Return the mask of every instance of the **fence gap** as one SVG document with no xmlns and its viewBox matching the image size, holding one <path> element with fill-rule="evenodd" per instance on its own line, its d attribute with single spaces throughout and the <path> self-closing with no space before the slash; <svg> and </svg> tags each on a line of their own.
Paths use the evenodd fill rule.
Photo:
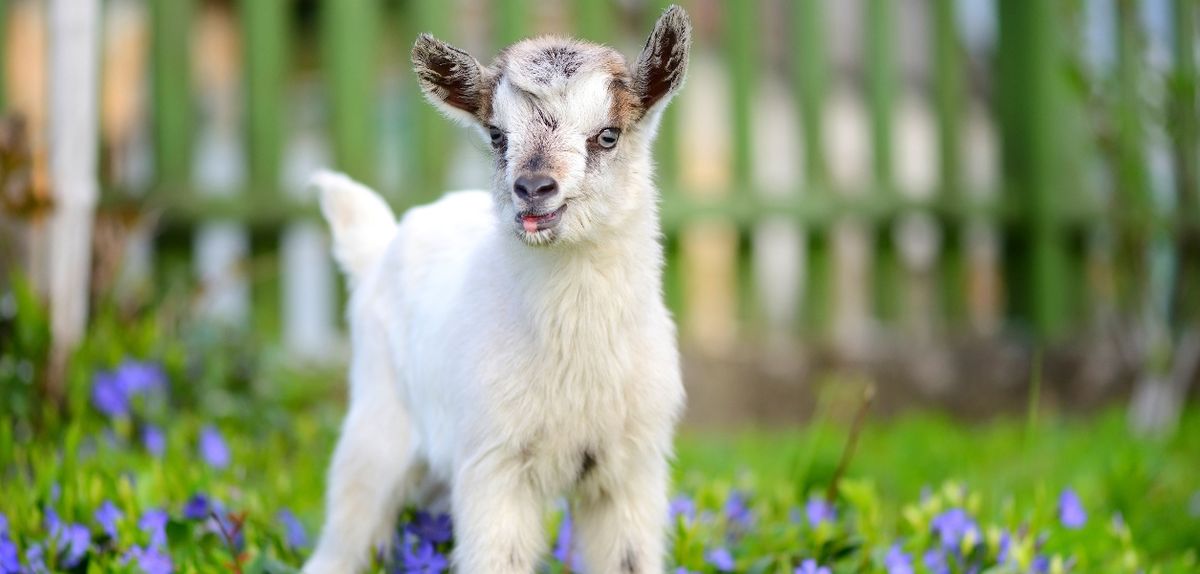
<svg viewBox="0 0 1200 574">
<path fill-rule="evenodd" d="M 239 101 L 246 46 L 236 41 L 239 27 L 231 5 L 205 3 L 198 5 L 195 25 L 196 41 L 190 54 L 192 67 L 196 70 L 198 110 L 205 121 L 197 126 L 195 146 L 194 169 L 191 175 L 189 199 L 208 204 L 236 205 L 250 199 L 244 192 L 246 184 L 246 148 Z M 252 304 L 252 282 L 264 279 L 253 264 L 250 249 L 252 241 L 248 228 L 235 209 L 218 214 L 204 213 L 193 235 L 193 266 L 202 290 L 197 302 L 198 312 L 221 327 L 246 328 L 254 313 L 263 312 Z"/>
</svg>

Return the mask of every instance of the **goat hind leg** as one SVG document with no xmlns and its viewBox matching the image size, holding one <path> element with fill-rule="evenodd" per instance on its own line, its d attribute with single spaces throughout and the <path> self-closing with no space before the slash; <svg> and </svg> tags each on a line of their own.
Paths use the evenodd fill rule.
<svg viewBox="0 0 1200 574">
<path fill-rule="evenodd" d="M 400 399 L 396 382 L 385 355 L 379 352 L 380 341 L 374 338 L 362 349 L 356 348 L 355 361 L 351 368 L 352 402 L 333 457 L 328 476 L 325 523 L 316 550 L 303 569 L 304 574 L 343 574 L 361 571 L 368 563 L 371 550 L 379 543 L 389 541 L 399 507 L 414 475 L 414 438 L 408 414 Z"/>
</svg>

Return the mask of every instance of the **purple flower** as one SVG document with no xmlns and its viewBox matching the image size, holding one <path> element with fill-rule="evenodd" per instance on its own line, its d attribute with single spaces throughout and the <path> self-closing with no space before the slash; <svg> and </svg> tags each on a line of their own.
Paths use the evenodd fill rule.
<svg viewBox="0 0 1200 574">
<path fill-rule="evenodd" d="M 164 510 L 160 509 L 156 509 L 145 512 L 138 523 L 140 528 L 151 536 L 150 548 L 155 549 L 165 548 L 167 544 L 166 526 L 169 519 L 169 514 Z"/>
<path fill-rule="evenodd" d="M 933 549 L 926 552 L 923 557 L 922 562 L 932 574 L 950 574 L 950 570 L 946 562 L 946 557 L 944 551 L 939 549 Z"/>
<path fill-rule="evenodd" d="M 802 564 L 794 570 L 794 574 L 831 574 L 831 570 L 827 567 L 821 566 L 813 559 L 807 559 L 802 562 Z"/>
<path fill-rule="evenodd" d="M 240 525 L 236 523 L 231 515 L 219 500 L 209 500 L 209 508 L 210 516 L 205 525 L 208 530 L 216 534 L 224 540 L 231 537 L 230 543 L 239 551 L 244 548 L 245 539 L 244 532 Z"/>
<path fill-rule="evenodd" d="M 7 516 L 2 512 L 0 512 L 0 536 L 6 536 L 9 532 L 9 522 Z"/>
<path fill-rule="evenodd" d="M 1068 488 L 1061 493 L 1058 503 L 1058 509 L 1059 519 L 1062 525 L 1069 529 L 1077 529 L 1081 528 L 1086 524 L 1087 518 L 1087 514 L 1082 505 L 1080 500 L 1074 491 Z"/>
<path fill-rule="evenodd" d="M 33 543 L 26 551 L 26 558 L 27 566 L 26 573 L 42 574 L 49 571 L 45 565 L 44 548 L 41 543 Z"/>
<path fill-rule="evenodd" d="M 943 548 L 957 551 L 964 536 L 971 533 L 978 537 L 978 528 L 967 512 L 960 508 L 952 508 L 935 517 L 932 522 L 932 528 L 940 537 Z"/>
<path fill-rule="evenodd" d="M 675 523 L 682 516 L 687 523 L 691 522 L 695 519 L 696 511 L 696 506 L 694 501 L 685 495 L 679 495 L 670 500 L 668 513 L 670 522 Z"/>
<path fill-rule="evenodd" d="M 79 565 L 91 544 L 91 538 L 90 531 L 84 526 L 80 524 L 67 525 L 59 523 L 57 528 L 50 533 L 58 550 L 61 554 L 61 565 L 67 570 Z"/>
<path fill-rule="evenodd" d="M 418 542 L 415 552 L 406 544 L 403 555 L 403 565 L 406 573 L 413 574 L 434 574 L 444 572 L 448 567 L 448 561 L 444 556 L 437 552 L 431 542 Z"/>
<path fill-rule="evenodd" d="M 278 512 L 277 517 L 284 527 L 285 536 L 285 540 L 290 549 L 296 550 L 304 548 L 308 546 L 308 541 L 307 534 L 304 527 L 292 512 L 286 508 Z"/>
<path fill-rule="evenodd" d="M 139 395 L 149 391 L 165 387 L 166 377 L 161 367 L 154 363 L 131 360 L 124 360 L 112 374 L 127 396 Z"/>
<path fill-rule="evenodd" d="M 580 571 L 582 567 L 581 559 L 573 546 L 573 528 L 572 519 L 569 508 L 565 508 L 555 546 L 552 552 L 553 557 L 561 563 L 568 566 L 573 571 Z"/>
<path fill-rule="evenodd" d="M 1008 561 L 1009 553 L 1011 546 L 1011 536 L 1007 531 L 1003 531 L 999 537 L 997 555 L 997 563 L 1001 565 Z"/>
<path fill-rule="evenodd" d="M 122 518 L 122 514 L 110 500 L 106 500 L 101 505 L 94 513 L 94 517 L 97 523 L 99 523 L 111 539 L 116 540 L 118 536 L 116 522 Z"/>
<path fill-rule="evenodd" d="M 156 457 L 161 457 L 165 451 L 166 445 L 166 438 L 163 432 L 159 427 L 152 425 L 146 425 L 142 431 L 142 442 L 145 449 L 152 455 Z"/>
<path fill-rule="evenodd" d="M 705 558 L 706 562 L 721 572 L 733 572 L 736 566 L 734 559 L 729 551 L 723 547 L 719 547 L 705 552 Z"/>
<path fill-rule="evenodd" d="M 182 513 L 184 518 L 191 520 L 203 520 L 209 517 L 213 507 L 208 498 L 202 494 L 196 493 L 184 505 Z"/>
<path fill-rule="evenodd" d="M 45 524 L 46 530 L 58 551 L 62 554 L 62 565 L 68 569 L 77 566 L 90 546 L 91 539 L 89 530 L 81 524 L 64 524 L 53 510 L 47 509 L 45 513 Z"/>
<path fill-rule="evenodd" d="M 699 572 L 693 571 L 681 566 L 675 570 L 674 574 L 700 574 Z"/>
<path fill-rule="evenodd" d="M 453 535 L 451 516 L 447 514 L 440 514 L 434 515 L 423 511 L 419 511 L 412 522 L 405 526 L 405 530 L 415 536 L 420 540 L 431 542 L 436 544 L 450 541 Z"/>
<path fill-rule="evenodd" d="M 888 574 L 914 574 L 913 562 L 911 556 L 903 551 L 899 544 L 893 544 L 884 559 L 885 567 Z"/>
<path fill-rule="evenodd" d="M 805 505 L 805 514 L 810 527 L 816 529 L 822 522 L 832 522 L 836 521 L 836 513 L 833 506 L 824 499 L 819 497 L 811 497 Z"/>
<path fill-rule="evenodd" d="M 228 447 L 219 431 L 213 425 L 208 425 L 203 428 L 201 432 L 199 443 L 200 454 L 207 464 L 218 469 L 222 469 L 228 466 L 230 462 L 230 453 Z"/>
<path fill-rule="evenodd" d="M 729 496 L 724 507 L 725 516 L 732 525 L 739 527 L 749 527 L 753 520 L 753 515 L 748 506 L 745 496 L 738 491 L 732 491 Z"/>
<path fill-rule="evenodd" d="M 136 561 L 138 567 L 146 574 L 171 574 L 173 571 L 173 565 L 170 557 L 162 548 L 153 546 L 146 548 L 134 546 L 125 556 L 124 564 L 131 560 Z"/>
<path fill-rule="evenodd" d="M 20 574 L 20 567 L 19 552 L 15 543 L 9 539 L 6 532 L 0 532 L 0 574 Z"/>
<path fill-rule="evenodd" d="M 1038 555 L 1033 560 L 1030 566 L 1030 572 L 1037 574 L 1045 574 L 1049 572 L 1050 566 L 1050 560 L 1046 556 Z"/>
<path fill-rule="evenodd" d="M 103 414 L 110 418 L 125 417 L 129 411 L 129 405 L 128 398 L 118 378 L 113 373 L 101 372 L 94 376 L 91 396 L 93 405 Z"/>
</svg>

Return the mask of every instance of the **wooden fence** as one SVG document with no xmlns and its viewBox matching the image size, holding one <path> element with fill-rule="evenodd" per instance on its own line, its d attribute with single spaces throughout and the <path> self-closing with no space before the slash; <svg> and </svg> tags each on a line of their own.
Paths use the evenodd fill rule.
<svg viewBox="0 0 1200 574">
<path fill-rule="evenodd" d="M 691 336 L 720 346 L 723 332 L 754 336 L 767 331 L 854 342 L 867 331 L 934 334 L 1019 332 L 1050 342 L 1091 328 L 1101 315 L 1144 317 L 1170 328 L 1195 319 L 1200 270 L 1200 196 L 1197 191 L 1196 12 L 1193 0 L 1112 0 L 1105 2 L 905 0 L 798 0 L 794 2 L 684 2 L 698 25 L 697 61 L 718 75 L 696 70 L 683 98 L 667 113 L 656 152 L 670 256 L 668 297 Z M 258 275 L 215 306 L 253 314 L 268 330 L 304 331 L 302 347 L 320 348 L 336 313 L 334 282 L 312 202 L 298 183 L 305 168 L 326 163 L 382 188 L 398 209 L 432 199 L 455 177 L 461 135 L 419 98 L 407 69 L 407 48 L 419 30 L 471 49 L 482 61 L 512 40 L 549 29 L 612 43 L 632 54 L 666 2 L 371 0 L 201 2 L 197 0 L 108 0 L 106 9 L 123 6 L 146 15 L 149 90 L 142 106 L 151 166 L 148 179 L 108 175 L 104 203 L 161 209 L 165 231 L 157 239 L 160 255 L 199 260 L 192 271 L 211 281 L 239 261 L 281 260 L 284 270 Z M 848 177 L 838 165 L 846 130 L 836 105 L 861 103 L 866 164 Z M 207 45 L 196 38 L 208 33 L 216 51 L 230 49 L 235 82 L 203 93 Z M 709 133 L 687 113 L 689 91 L 721 92 L 715 105 L 729 129 Z M 717 133 L 728 153 L 713 152 L 726 168 L 707 178 L 696 134 Z M 1089 31 L 1104 30 L 1113 56 L 1097 64 L 1084 53 Z M 917 31 L 921 73 L 903 67 L 899 37 Z M 780 123 L 796 140 L 784 158 L 760 131 Z M 1150 3 L 1170 15 L 1170 41 L 1143 24 Z M 779 182 L 764 182 L 762 158 L 797 166 Z M 999 169 L 993 177 L 972 177 L 972 165 L 987 161 L 989 140 Z M 228 38 L 204 26 L 213 9 L 227 16 Z M 988 16 L 979 30 L 963 23 L 965 12 Z M 912 133 L 906 101 L 918 102 L 918 124 Z M 783 94 L 785 116 L 773 117 L 773 95 Z M 848 33 L 858 55 L 838 59 Z M 0 0 L 0 16 L 13 12 L 22 0 Z M 980 50 L 972 34 L 996 38 Z M 929 144 L 929 159 L 912 150 Z"/>
</svg>

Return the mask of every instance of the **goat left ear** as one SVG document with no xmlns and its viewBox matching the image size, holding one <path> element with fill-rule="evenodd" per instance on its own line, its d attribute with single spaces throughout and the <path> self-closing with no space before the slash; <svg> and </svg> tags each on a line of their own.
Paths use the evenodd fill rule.
<svg viewBox="0 0 1200 574">
<path fill-rule="evenodd" d="M 423 33 L 419 35 L 412 49 L 411 60 L 422 91 L 427 100 L 448 117 L 462 123 L 481 122 L 490 105 L 490 89 L 487 81 L 491 76 L 491 72 L 468 53 L 435 38 L 431 35 Z"/>
<path fill-rule="evenodd" d="M 639 98 L 643 108 L 647 113 L 660 104 L 665 105 L 683 84 L 686 73 L 691 42 L 691 24 L 687 13 L 677 5 L 671 5 L 660 17 L 636 62 L 632 75 L 635 92 Z"/>
</svg>

